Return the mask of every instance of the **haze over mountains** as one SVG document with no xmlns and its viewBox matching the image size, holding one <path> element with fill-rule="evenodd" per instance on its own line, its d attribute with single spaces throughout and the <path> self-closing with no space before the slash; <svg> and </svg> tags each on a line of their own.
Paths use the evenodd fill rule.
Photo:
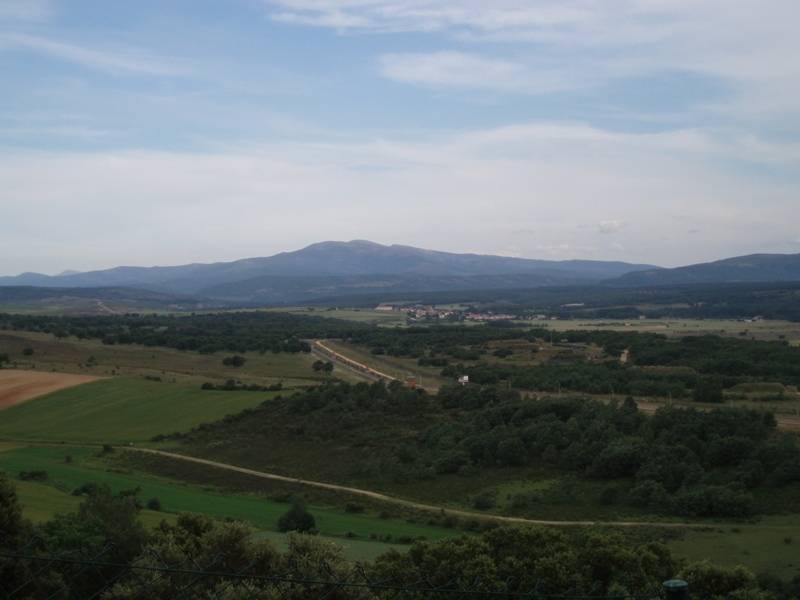
<svg viewBox="0 0 800 600">
<path fill-rule="evenodd" d="M 183 295 L 187 294 L 239 302 L 280 302 L 335 295 L 339 293 L 370 292 L 385 290 L 412 291 L 543 286 L 593 282 L 617 277 L 636 270 L 653 269 L 653 265 L 638 265 L 609 261 L 553 261 L 432 251 L 397 245 L 387 246 L 361 240 L 347 242 L 321 242 L 297 251 L 281 253 L 270 257 L 244 259 L 233 262 L 162 267 L 121 267 L 105 270 L 55 276 L 32 273 L 0 278 L 1 286 L 80 287 L 130 287 Z"/>
<path fill-rule="evenodd" d="M 672 269 L 623 262 L 579 260 L 555 261 L 433 251 L 399 245 L 388 246 L 361 240 L 348 242 L 321 242 L 296 251 L 280 253 L 270 257 L 251 258 L 228 262 L 162 267 L 122 267 L 81 273 L 65 272 L 56 276 L 28 273 L 13 277 L 0 277 L 0 286 L 28 286 L 65 289 L 72 288 L 132 288 L 185 298 L 192 297 L 233 304 L 270 304 L 293 303 L 361 294 L 507 289 L 596 284 L 600 283 L 616 286 L 646 286 L 697 283 L 771 281 L 800 281 L 800 255 L 755 255 Z"/>
</svg>

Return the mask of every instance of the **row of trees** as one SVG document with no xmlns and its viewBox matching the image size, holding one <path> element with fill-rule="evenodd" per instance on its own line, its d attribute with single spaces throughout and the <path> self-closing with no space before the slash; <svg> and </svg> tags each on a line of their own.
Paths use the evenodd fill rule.
<svg viewBox="0 0 800 600">
<path fill-rule="evenodd" d="M 148 346 L 162 346 L 185 350 L 209 353 L 225 351 L 241 353 L 249 351 L 270 352 L 310 352 L 310 346 L 303 340 L 308 338 L 347 337 L 356 331 L 369 326 L 316 316 L 253 311 L 255 312 L 227 312 L 208 314 L 160 315 L 140 315 L 136 314 L 97 316 L 44 316 L 0 314 L 0 329 L 13 329 L 51 333 L 59 337 L 74 336 L 83 339 L 98 339 L 107 344 L 142 344 Z"/>
</svg>

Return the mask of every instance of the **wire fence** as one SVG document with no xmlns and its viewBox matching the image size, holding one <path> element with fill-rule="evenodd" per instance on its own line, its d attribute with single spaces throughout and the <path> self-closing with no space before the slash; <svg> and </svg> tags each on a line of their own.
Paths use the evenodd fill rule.
<svg viewBox="0 0 800 600">
<path fill-rule="evenodd" d="M 523 579 L 496 580 L 476 578 L 451 581 L 410 580 L 402 574 L 388 578 L 378 578 L 363 566 L 351 565 L 346 568 L 321 562 L 296 566 L 289 572 L 272 572 L 257 560 L 242 564 L 239 559 L 223 553 L 198 559 L 190 556 L 170 557 L 151 550 L 129 563 L 110 559 L 114 549 L 111 545 L 91 557 L 75 553 L 49 554 L 37 553 L 33 542 L 27 547 L 12 551 L 0 551 L 0 600 L 95 600 L 172 600 L 191 599 L 214 600 L 394 600 L 452 599 L 603 600 L 655 600 L 667 598 L 689 598 L 662 587 L 644 595 L 591 595 L 571 593 L 553 594 L 540 589 L 538 585 L 523 590 Z"/>
</svg>

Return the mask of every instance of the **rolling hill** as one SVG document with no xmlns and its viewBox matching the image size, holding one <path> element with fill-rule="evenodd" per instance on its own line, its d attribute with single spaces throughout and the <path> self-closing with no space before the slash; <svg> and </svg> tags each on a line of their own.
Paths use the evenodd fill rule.
<svg viewBox="0 0 800 600">
<path fill-rule="evenodd" d="M 614 285 L 637 286 L 750 282 L 767 282 L 800 281 L 800 254 L 754 254 L 739 257 L 669 269 L 640 270 L 623 275 L 614 281 Z"/>
</svg>

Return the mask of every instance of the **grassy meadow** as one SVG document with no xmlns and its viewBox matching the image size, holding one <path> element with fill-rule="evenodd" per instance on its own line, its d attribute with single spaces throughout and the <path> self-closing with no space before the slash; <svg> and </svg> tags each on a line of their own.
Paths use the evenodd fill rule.
<svg viewBox="0 0 800 600">
<path fill-rule="evenodd" d="M 148 441 L 157 434 L 188 430 L 201 423 L 217 420 L 229 414 L 234 414 L 276 396 L 281 392 L 258 392 L 201 390 L 198 385 L 157 382 L 129 377 L 117 377 L 96 381 L 45 395 L 4 410 L 0 419 L 0 437 L 15 439 L 104 443 L 135 443 Z"/>
<path fill-rule="evenodd" d="M 98 456 L 98 449 L 63 445 L 36 447 L 7 444 L 0 448 L 0 469 L 14 479 L 23 471 L 47 471 L 47 482 L 14 481 L 26 515 L 34 521 L 43 521 L 57 513 L 76 511 L 81 498 L 70 495 L 73 490 L 88 482 L 107 485 L 116 492 L 139 487 L 139 498 L 144 502 L 151 498 L 159 498 L 163 512 L 142 511 L 145 524 L 153 526 L 163 518 L 170 520 L 179 512 L 199 513 L 218 518 L 245 521 L 274 539 L 282 538 L 277 529 L 277 521 L 289 508 L 288 502 L 269 499 L 270 482 L 260 482 L 262 493 L 235 493 L 210 486 L 197 486 L 114 466 L 113 462 Z M 315 517 L 321 536 L 333 538 L 351 548 L 356 557 L 373 556 L 397 544 L 386 544 L 386 538 L 409 538 L 424 537 L 436 540 L 453 534 L 452 530 L 408 522 L 398 519 L 384 519 L 368 514 L 351 514 L 335 507 L 311 504 L 308 509 Z"/>
<path fill-rule="evenodd" d="M 800 515 L 767 516 L 754 523 L 724 525 L 696 531 L 687 531 L 681 536 L 668 544 L 674 553 L 691 561 L 699 561 L 709 559 L 718 564 L 728 566 L 745 565 L 755 573 L 766 572 L 788 579 L 800 573 Z"/>
<path fill-rule="evenodd" d="M 405 326 L 407 318 L 405 313 L 390 311 L 379 311 L 367 308 L 309 307 L 284 307 L 268 309 L 263 309 L 268 311 L 286 313 L 308 315 L 346 320 L 363 323 L 392 327 Z"/>
<path fill-rule="evenodd" d="M 306 353 L 286 354 L 248 352 L 243 354 L 248 361 L 241 367 L 226 366 L 221 363 L 227 353 L 203 354 L 160 347 L 148 347 L 136 345 L 108 345 L 96 340 L 81 340 L 74 337 L 59 339 L 50 334 L 16 331 L 0 331 L 0 352 L 7 353 L 16 368 L 89 374 L 99 376 L 144 376 L 159 377 L 168 382 L 198 384 L 208 381 L 220 383 L 232 378 L 248 383 L 269 385 L 281 382 L 286 388 L 316 384 L 324 378 L 313 371 L 311 365 L 317 359 Z M 23 354 L 26 349 L 34 350 L 30 357 Z"/>
</svg>

